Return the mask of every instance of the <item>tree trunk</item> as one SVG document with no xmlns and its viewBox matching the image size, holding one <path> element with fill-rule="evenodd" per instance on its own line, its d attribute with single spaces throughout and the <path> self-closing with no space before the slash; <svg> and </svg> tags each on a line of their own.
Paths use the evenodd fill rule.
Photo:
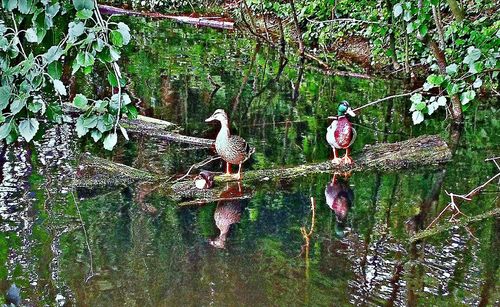
<svg viewBox="0 0 500 307">
<path fill-rule="evenodd" d="M 465 13 L 456 0 L 447 0 L 447 2 L 456 20 L 459 22 L 463 21 L 463 20 L 465 17 Z"/>
</svg>

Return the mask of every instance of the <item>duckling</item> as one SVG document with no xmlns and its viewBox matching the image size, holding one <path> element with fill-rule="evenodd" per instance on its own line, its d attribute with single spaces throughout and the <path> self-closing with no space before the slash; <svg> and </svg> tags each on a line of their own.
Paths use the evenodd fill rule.
<svg viewBox="0 0 500 307">
<path fill-rule="evenodd" d="M 216 151 L 226 163 L 226 175 L 231 175 L 231 164 L 238 164 L 239 168 L 236 177 L 239 181 L 242 177 L 241 171 L 242 169 L 242 164 L 254 153 L 255 149 L 249 146 L 249 144 L 242 138 L 238 136 L 230 134 L 229 123 L 228 117 L 225 111 L 221 109 L 217 109 L 210 117 L 205 120 L 206 123 L 217 119 L 221 124 L 221 128 L 215 140 L 215 147 Z"/>
<path fill-rule="evenodd" d="M 332 163 L 340 164 L 342 161 L 347 164 L 352 164 L 353 162 L 352 158 L 349 156 L 351 151 L 350 147 L 354 142 L 357 134 L 351 123 L 347 117 L 346 113 L 352 117 L 357 116 L 350 107 L 348 102 L 344 100 L 340 104 L 338 108 L 338 116 L 334 117 L 328 117 L 334 119 L 330 126 L 327 128 L 327 132 L 326 137 L 327 141 L 333 149 L 334 157 Z M 337 151 L 339 149 L 346 149 L 346 152 L 344 158 L 339 158 Z"/>
<path fill-rule="evenodd" d="M 214 181 L 214 174 L 208 171 L 202 170 L 199 174 L 194 180 L 195 180 L 195 186 L 199 189 L 209 189 L 213 187 Z"/>
</svg>

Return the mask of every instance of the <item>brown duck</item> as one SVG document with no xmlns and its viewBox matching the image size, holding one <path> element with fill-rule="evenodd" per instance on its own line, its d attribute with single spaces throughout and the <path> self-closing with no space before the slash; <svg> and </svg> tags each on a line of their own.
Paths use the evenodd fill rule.
<svg viewBox="0 0 500 307">
<path fill-rule="evenodd" d="M 217 109 L 210 117 L 205 120 L 207 122 L 218 120 L 221 124 L 221 128 L 215 140 L 215 147 L 216 151 L 226 163 L 226 175 L 231 175 L 231 164 L 235 164 L 239 165 L 238 173 L 236 175 L 237 180 L 242 178 L 241 172 L 243 164 L 251 155 L 256 150 L 250 146 L 243 138 L 235 135 L 231 135 L 229 127 L 229 122 L 228 117 L 225 111 L 221 109 Z"/>
</svg>

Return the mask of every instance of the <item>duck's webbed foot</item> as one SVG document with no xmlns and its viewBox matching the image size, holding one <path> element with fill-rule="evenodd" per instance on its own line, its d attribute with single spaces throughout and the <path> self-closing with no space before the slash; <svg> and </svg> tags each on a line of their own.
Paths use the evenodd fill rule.
<svg viewBox="0 0 500 307">
<path fill-rule="evenodd" d="M 341 164 L 343 160 L 341 158 L 337 157 L 333 158 L 331 161 L 331 163 L 336 164 Z"/>
<path fill-rule="evenodd" d="M 346 154 L 342 159 L 343 163 L 351 165 L 352 163 L 353 165 L 353 161 L 351 157 Z"/>
</svg>

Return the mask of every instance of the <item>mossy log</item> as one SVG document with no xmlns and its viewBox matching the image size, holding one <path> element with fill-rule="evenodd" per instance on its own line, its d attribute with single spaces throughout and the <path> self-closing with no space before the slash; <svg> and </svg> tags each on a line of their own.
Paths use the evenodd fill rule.
<svg viewBox="0 0 500 307">
<path fill-rule="evenodd" d="M 147 136 L 162 140 L 187 144 L 205 147 L 211 147 L 215 140 L 202 138 L 187 136 L 174 132 L 178 126 L 169 122 L 144 116 L 138 116 L 138 118 L 133 120 L 124 118 L 120 120 L 120 125 L 127 129 L 132 135 L 137 134 L 143 136 Z"/>
<path fill-rule="evenodd" d="M 333 164 L 329 161 L 301 165 L 293 167 L 276 169 L 250 170 L 245 172 L 241 183 L 244 187 L 247 183 L 287 179 L 318 173 L 328 173 L 366 170 L 393 171 L 428 166 L 436 166 L 450 161 L 452 156 L 450 150 L 444 140 L 438 136 L 422 136 L 397 143 L 383 143 L 365 146 L 359 154 L 354 156 L 355 163 L 351 165 L 341 165 Z M 237 182 L 235 178 L 218 174 L 215 177 L 214 189 L 200 190 L 196 188 L 191 178 L 173 183 L 165 178 L 161 178 L 143 171 L 86 154 L 81 161 L 79 172 L 82 176 L 78 176 L 74 186 L 84 187 L 127 184 L 140 181 L 157 181 L 166 197 L 179 201 L 194 203 L 217 200 L 222 193 Z M 245 191 L 240 196 L 250 195 L 249 191 Z"/>
<path fill-rule="evenodd" d="M 323 173 L 344 172 L 365 170 L 394 171 L 425 166 L 436 166 L 450 161 L 452 157 L 451 151 L 444 140 L 438 136 L 426 136 L 426 135 L 404 141 L 395 143 L 383 143 L 372 145 L 366 145 L 359 155 L 354 156 L 355 163 L 351 165 L 341 164 L 342 165 L 334 164 L 329 161 L 301 165 L 287 168 L 275 169 L 252 170 L 244 172 L 242 183 L 248 183 L 258 181 L 266 181 L 276 179 L 280 180 L 293 178 L 318 173 Z M 209 190 L 198 190 L 191 180 L 175 183 L 165 190 L 171 189 L 171 194 L 175 195 L 174 199 L 211 199 L 216 197 L 220 191 L 216 188 Z M 236 179 L 232 177 L 221 175 L 215 175 L 215 186 L 224 186 L 224 183 L 236 181 Z"/>
</svg>

